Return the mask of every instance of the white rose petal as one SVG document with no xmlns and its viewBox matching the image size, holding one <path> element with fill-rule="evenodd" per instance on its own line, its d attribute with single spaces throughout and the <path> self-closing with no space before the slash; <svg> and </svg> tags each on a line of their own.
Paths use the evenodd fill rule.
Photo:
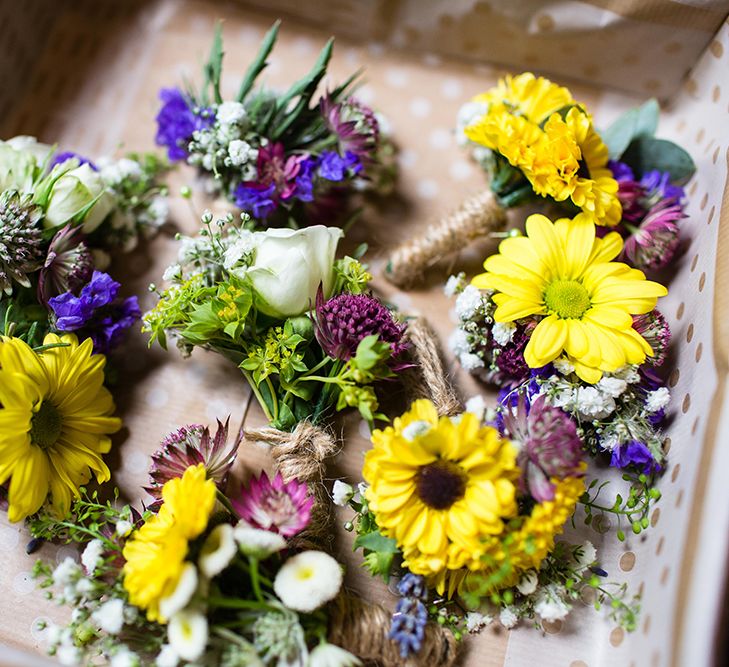
<svg viewBox="0 0 729 667">
<path fill-rule="evenodd" d="M 321 551 L 305 551 L 288 559 L 280 569 L 277 574 L 274 581 L 274 591 L 284 605 L 295 611 L 307 613 L 312 612 L 331 600 L 338 594 L 342 583 L 342 571 L 340 566 L 334 558 Z"/>
<path fill-rule="evenodd" d="M 201 571 L 206 577 L 211 578 L 223 571 L 229 564 L 237 552 L 238 548 L 233 534 L 235 529 L 229 524 L 225 523 L 217 526 L 206 539 L 201 551 L 198 562 Z"/>
<path fill-rule="evenodd" d="M 176 587 L 174 591 L 168 596 L 159 600 L 159 611 L 164 618 L 170 618 L 179 611 L 185 608 L 197 589 L 198 581 L 197 571 L 193 563 L 187 562 L 184 566 Z"/>
<path fill-rule="evenodd" d="M 178 656 L 187 661 L 192 662 L 203 656 L 208 640 L 208 624 L 204 615 L 198 612 L 185 610 L 177 612 L 170 620 L 168 628 L 168 639 L 171 647 Z"/>
</svg>

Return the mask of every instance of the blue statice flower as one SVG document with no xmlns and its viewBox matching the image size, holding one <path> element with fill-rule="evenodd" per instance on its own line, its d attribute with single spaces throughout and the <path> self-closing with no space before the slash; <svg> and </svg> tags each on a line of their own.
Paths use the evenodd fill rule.
<svg viewBox="0 0 729 667">
<path fill-rule="evenodd" d="M 94 171 L 98 171 L 98 168 L 92 161 L 85 157 L 76 153 L 69 151 L 61 152 L 54 155 L 48 166 L 49 173 L 56 165 L 64 164 L 67 161 L 73 159 L 77 159 L 80 165 L 87 164 Z"/>
<path fill-rule="evenodd" d="M 256 219 L 265 219 L 276 209 L 277 203 L 274 198 L 276 194 L 276 185 L 272 184 L 266 187 L 259 187 L 252 185 L 240 184 L 235 190 L 233 194 L 236 206 L 249 213 Z"/>
<path fill-rule="evenodd" d="M 669 172 L 662 172 L 657 170 L 653 170 L 643 175 L 640 182 L 646 193 L 645 198 L 649 201 L 651 205 L 661 200 L 670 199 L 679 204 L 685 196 L 685 192 L 682 187 L 671 184 L 670 180 L 671 176 Z"/>
<path fill-rule="evenodd" d="M 651 472 L 660 470 L 660 467 L 645 444 L 637 440 L 633 440 L 629 442 L 618 446 L 613 449 L 610 464 L 611 466 L 622 469 L 631 466 L 646 474 Z"/>
<path fill-rule="evenodd" d="M 209 110 L 197 110 L 192 107 L 183 92 L 177 88 L 160 89 L 159 96 L 163 104 L 156 118 L 158 128 L 155 139 L 156 144 L 167 147 L 168 158 L 173 161 L 184 160 L 188 155 L 187 147 L 195 131 L 210 127 L 214 122 L 214 114 Z"/>
<path fill-rule="evenodd" d="M 325 151 L 320 155 L 319 164 L 319 175 L 324 179 L 335 182 L 339 182 L 344 180 L 351 175 L 359 173 L 362 169 L 362 164 L 359 158 L 355 154 L 350 151 L 346 152 L 344 157 L 340 156 L 336 151 Z"/>
<path fill-rule="evenodd" d="M 120 285 L 107 274 L 95 270 L 91 279 L 81 290 L 78 296 L 70 291 L 50 299 L 48 303 L 55 315 L 55 327 L 61 332 L 76 332 L 82 339 L 91 338 L 96 352 L 107 353 L 119 343 L 125 331 L 141 318 L 141 312 L 136 295 L 120 301 L 117 297 Z"/>
<path fill-rule="evenodd" d="M 399 645 L 401 657 L 404 659 L 419 651 L 422 645 L 427 621 L 427 611 L 423 603 L 419 600 L 408 597 L 400 600 L 392 618 L 389 638 L 395 641 Z"/>
<path fill-rule="evenodd" d="M 397 588 L 399 594 L 403 597 L 410 597 L 422 600 L 426 599 L 427 595 L 427 588 L 424 580 L 422 576 L 417 575 L 410 573 L 406 573 L 398 583 Z"/>
</svg>

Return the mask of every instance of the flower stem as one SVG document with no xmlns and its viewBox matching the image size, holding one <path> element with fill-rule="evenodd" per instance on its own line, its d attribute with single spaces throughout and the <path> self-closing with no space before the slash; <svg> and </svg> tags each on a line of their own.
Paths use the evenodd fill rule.
<svg viewBox="0 0 729 667">
<path fill-rule="evenodd" d="M 263 598 L 260 586 L 260 580 L 258 562 L 257 558 L 250 556 L 249 558 L 251 582 L 252 583 L 253 591 L 258 601 L 262 603 L 263 602 Z"/>
<path fill-rule="evenodd" d="M 245 370 L 241 369 L 242 374 L 243 374 L 257 399 L 265 415 L 269 422 L 273 421 L 274 417 L 272 416 L 264 399 L 253 379 L 249 373 Z"/>
</svg>

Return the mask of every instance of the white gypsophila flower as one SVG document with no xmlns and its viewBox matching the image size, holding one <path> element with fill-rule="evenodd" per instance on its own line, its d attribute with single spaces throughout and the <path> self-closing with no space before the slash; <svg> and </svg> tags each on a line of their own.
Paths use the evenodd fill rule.
<svg viewBox="0 0 729 667">
<path fill-rule="evenodd" d="M 667 407 L 670 401 L 670 392 L 666 387 L 662 387 L 647 394 L 645 404 L 646 411 L 650 413 L 655 413 Z"/>
<path fill-rule="evenodd" d="M 451 275 L 448 279 L 444 287 L 444 292 L 445 296 L 450 298 L 454 296 L 459 288 L 462 282 L 460 276 L 456 275 Z"/>
<path fill-rule="evenodd" d="M 233 531 L 234 538 L 242 552 L 247 555 L 261 559 L 268 557 L 272 554 L 280 551 L 286 547 L 286 541 L 284 537 L 279 534 L 264 530 L 254 528 L 240 521 Z"/>
<path fill-rule="evenodd" d="M 93 574 L 97 566 L 101 563 L 104 550 L 104 543 L 99 539 L 95 539 L 88 543 L 81 556 L 81 562 L 87 574 Z"/>
<path fill-rule="evenodd" d="M 98 161 L 97 165 L 101 177 L 108 185 L 113 186 L 121 184 L 125 179 L 138 180 L 143 176 L 143 171 L 141 165 L 134 160 L 125 157 L 117 160 L 111 160 L 107 159 Z"/>
<path fill-rule="evenodd" d="M 169 644 L 164 644 L 156 658 L 155 663 L 155 667 L 177 667 L 180 659 L 173 647 Z"/>
<path fill-rule="evenodd" d="M 230 270 L 238 264 L 241 260 L 250 258 L 254 248 L 252 239 L 253 234 L 246 230 L 240 230 L 235 241 L 225 250 L 223 265 L 226 270 Z"/>
<path fill-rule="evenodd" d="M 246 110 L 243 104 L 233 101 L 225 101 L 218 106 L 216 112 L 217 121 L 221 124 L 233 124 L 238 123 L 246 118 L 247 114 Z"/>
<path fill-rule="evenodd" d="M 204 252 L 208 242 L 205 238 L 199 237 L 190 237 L 185 236 L 181 237 L 178 249 L 178 261 L 181 265 L 185 265 L 196 259 L 200 254 Z"/>
<path fill-rule="evenodd" d="M 233 166 L 240 166 L 249 163 L 255 163 L 258 156 L 258 150 L 252 147 L 247 141 L 236 139 L 229 143 L 228 148 L 228 161 Z"/>
<path fill-rule="evenodd" d="M 580 550 L 580 555 L 575 560 L 575 568 L 578 572 L 582 572 L 595 563 L 597 556 L 597 551 L 593 544 L 588 539 L 582 543 Z"/>
<path fill-rule="evenodd" d="M 208 154 L 202 155 L 201 163 L 203 168 L 209 171 L 212 171 L 214 163 L 214 156 Z"/>
<path fill-rule="evenodd" d="M 456 356 L 470 352 L 471 348 L 468 338 L 467 332 L 460 328 L 456 328 L 449 337 L 448 342 L 449 347 Z"/>
<path fill-rule="evenodd" d="M 597 384 L 597 388 L 613 398 L 617 398 L 627 389 L 628 383 L 623 379 L 604 375 Z"/>
<path fill-rule="evenodd" d="M 166 197 L 162 196 L 154 196 L 149 202 L 146 208 L 145 222 L 155 227 L 159 227 L 163 225 L 169 216 L 169 203 Z"/>
<path fill-rule="evenodd" d="M 172 282 L 176 280 L 180 280 L 182 277 L 182 267 L 178 264 L 174 264 L 167 267 L 163 273 L 163 280 L 167 282 Z"/>
<path fill-rule="evenodd" d="M 556 586 L 549 584 L 538 592 L 534 607 L 535 612 L 545 621 L 551 622 L 565 619 L 571 608 L 562 598 Z"/>
<path fill-rule="evenodd" d="M 351 485 L 340 480 L 335 480 L 332 490 L 332 498 L 335 505 L 341 507 L 346 507 L 354 494 L 354 490 Z"/>
<path fill-rule="evenodd" d="M 111 657 L 109 665 L 112 667 L 141 667 L 141 662 L 139 656 L 123 644 Z"/>
<path fill-rule="evenodd" d="M 588 419 L 601 419 L 606 417 L 612 413 L 615 409 L 615 402 L 612 397 L 601 392 L 596 388 L 592 386 L 581 386 L 576 389 L 576 408 L 582 416 Z"/>
<path fill-rule="evenodd" d="M 115 528 L 115 532 L 117 536 L 121 537 L 125 537 L 129 535 L 133 529 L 133 525 L 130 521 L 122 519 L 117 522 Z"/>
<path fill-rule="evenodd" d="M 501 322 L 495 322 L 492 328 L 492 335 L 495 342 L 502 347 L 510 343 L 516 330 L 516 325 L 512 322 L 505 323 Z"/>
<path fill-rule="evenodd" d="M 484 627 L 493 622 L 493 617 L 489 615 L 485 615 L 479 612 L 471 611 L 465 615 L 466 628 L 469 633 L 477 633 Z"/>
<path fill-rule="evenodd" d="M 626 365 L 611 374 L 613 375 L 611 376 L 620 378 L 624 380 L 629 384 L 635 384 L 641 382 L 641 377 L 637 370 L 637 366 L 630 365 Z"/>
<path fill-rule="evenodd" d="M 45 632 L 45 637 L 50 647 L 58 645 L 61 641 L 62 633 L 62 627 L 52 622 L 47 625 Z"/>
<path fill-rule="evenodd" d="M 185 608 L 191 599 L 197 589 L 198 583 L 198 576 L 196 566 L 192 563 L 186 562 L 183 567 L 179 580 L 173 592 L 159 601 L 159 610 L 161 615 L 165 618 L 170 618 L 179 611 Z"/>
<path fill-rule="evenodd" d="M 475 415 L 479 421 L 483 422 L 487 408 L 484 398 L 480 395 L 475 395 L 467 400 L 465 406 L 465 412 Z"/>
<path fill-rule="evenodd" d="M 198 560 L 198 564 L 201 571 L 206 577 L 211 578 L 223 571 L 229 564 L 239 549 L 233 536 L 234 530 L 230 524 L 224 523 L 214 528 L 205 540 Z"/>
<path fill-rule="evenodd" d="M 574 370 L 574 365 L 565 358 L 562 357 L 557 359 L 552 362 L 555 369 L 559 373 L 564 376 L 571 374 Z"/>
<path fill-rule="evenodd" d="M 192 662 L 200 658 L 204 653 L 208 639 L 208 621 L 202 613 L 190 610 L 184 610 L 176 613 L 170 620 L 168 627 L 168 641 L 175 653 L 184 660 Z"/>
<path fill-rule="evenodd" d="M 94 591 L 95 587 L 94 582 L 90 579 L 86 577 L 82 577 L 77 581 L 76 586 L 76 593 L 81 596 L 87 596 Z"/>
<path fill-rule="evenodd" d="M 472 285 L 467 285 L 456 299 L 455 306 L 455 310 L 458 317 L 462 320 L 469 320 L 475 313 L 483 301 L 479 289 Z"/>
<path fill-rule="evenodd" d="M 79 665 L 81 656 L 80 651 L 77 647 L 73 645 L 63 644 L 56 649 L 55 656 L 61 665 L 72 667 L 76 667 Z"/>
<path fill-rule="evenodd" d="M 331 643 L 320 643 L 311 652 L 306 663 L 306 667 L 357 667 L 363 664 L 361 660 L 349 652 Z"/>
<path fill-rule="evenodd" d="M 471 353 L 462 353 L 459 357 L 459 361 L 464 370 L 470 372 L 479 368 L 485 367 L 484 361 L 478 355 Z"/>
<path fill-rule="evenodd" d="M 284 605 L 293 610 L 306 613 L 312 612 L 331 600 L 338 594 L 342 583 L 342 570 L 336 560 L 324 552 L 312 550 L 302 552 L 288 559 L 279 570 L 274 581 L 274 591 Z"/>
<path fill-rule="evenodd" d="M 82 574 L 79 566 L 74 559 L 69 556 L 65 558 L 62 562 L 57 565 L 52 574 L 53 582 L 56 586 L 62 586 L 68 584 L 78 578 Z"/>
<path fill-rule="evenodd" d="M 113 598 L 105 602 L 91 614 L 91 620 L 103 630 L 111 635 L 118 635 L 124 625 L 124 601 L 119 598 Z"/>
<path fill-rule="evenodd" d="M 576 395 L 575 390 L 570 387 L 559 389 L 550 399 L 549 403 L 555 407 L 571 410 L 575 404 L 575 399 Z"/>
<path fill-rule="evenodd" d="M 456 136 L 458 145 L 462 146 L 467 145 L 470 141 L 464 132 L 466 127 L 472 125 L 488 112 L 488 103 L 477 101 L 470 101 L 461 106 L 457 114 L 456 123 Z"/>
<path fill-rule="evenodd" d="M 522 595 L 530 595 L 535 592 L 538 584 L 538 577 L 537 573 L 534 569 L 530 569 L 523 574 L 516 587 Z"/>
<path fill-rule="evenodd" d="M 433 427 L 429 422 L 422 420 L 415 420 L 409 424 L 402 430 L 401 434 L 404 439 L 412 443 L 417 438 L 428 432 Z"/>
<path fill-rule="evenodd" d="M 518 617 L 514 610 L 513 606 L 505 606 L 500 612 L 499 617 L 499 621 L 502 626 L 507 629 L 510 629 L 514 627 L 518 621 Z"/>
</svg>

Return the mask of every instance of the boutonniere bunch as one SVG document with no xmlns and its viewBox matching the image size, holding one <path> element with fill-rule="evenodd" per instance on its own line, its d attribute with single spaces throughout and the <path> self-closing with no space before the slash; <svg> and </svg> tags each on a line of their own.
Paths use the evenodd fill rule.
<svg viewBox="0 0 729 667">
<path fill-rule="evenodd" d="M 205 177 L 211 191 L 224 197 L 253 218 L 259 226 L 290 226 L 295 228 L 312 224 L 337 222 L 350 194 L 362 191 L 387 192 L 392 186 L 396 173 L 393 146 L 382 118 L 355 96 L 354 87 L 357 74 L 324 93 L 318 93 L 332 54 L 333 39 L 326 44 L 310 72 L 285 90 L 269 89 L 258 82 L 275 45 L 279 27 L 277 22 L 266 35 L 259 51 L 244 74 L 234 99 L 224 99 L 221 89 L 223 46 L 221 30 L 217 30 L 209 59 L 204 68 L 202 85 L 197 89 L 166 88 L 160 92 L 162 107 L 157 117 L 157 144 L 166 146 L 171 161 L 183 161 L 197 168 Z"/>
</svg>

